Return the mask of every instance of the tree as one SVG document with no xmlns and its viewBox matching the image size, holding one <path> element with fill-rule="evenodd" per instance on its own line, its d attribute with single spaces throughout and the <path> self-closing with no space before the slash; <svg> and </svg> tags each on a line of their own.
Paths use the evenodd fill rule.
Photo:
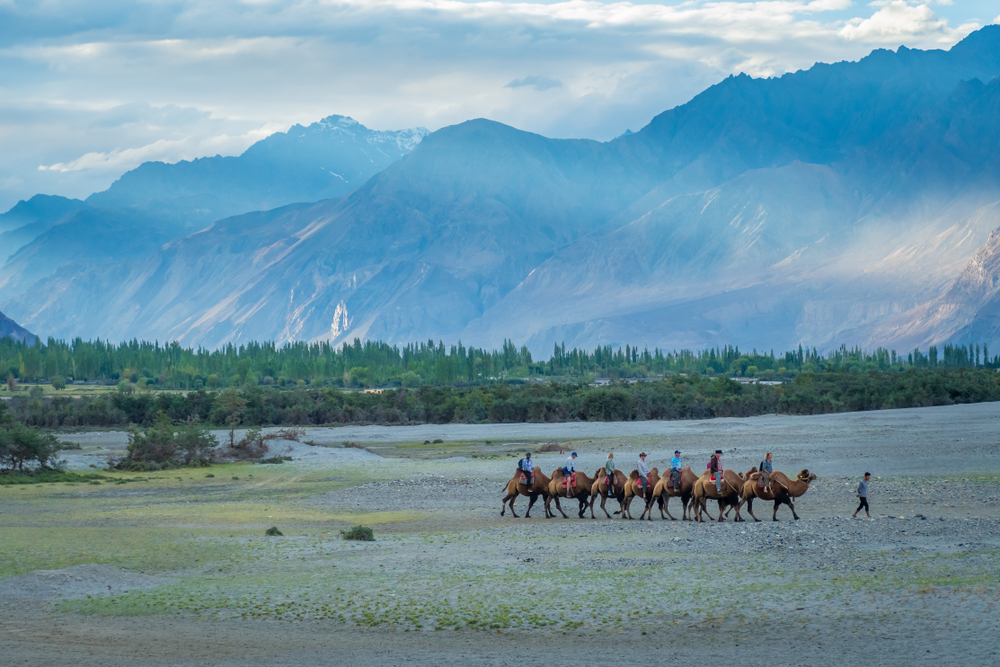
<svg viewBox="0 0 1000 667">
<path fill-rule="evenodd" d="M 66 385 L 66 381 L 63 377 L 55 376 L 50 379 L 51 386 L 56 390 L 61 390 L 65 389 Z"/>
<path fill-rule="evenodd" d="M 8 391 L 12 392 L 16 391 L 17 387 L 17 382 L 15 377 L 12 372 L 8 374 L 6 381 Z"/>
</svg>

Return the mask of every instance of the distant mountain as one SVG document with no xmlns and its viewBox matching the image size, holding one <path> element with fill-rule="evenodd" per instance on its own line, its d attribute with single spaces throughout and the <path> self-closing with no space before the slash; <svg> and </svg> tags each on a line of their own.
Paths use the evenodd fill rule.
<svg viewBox="0 0 1000 667">
<path fill-rule="evenodd" d="M 859 61 L 822 65 L 773 79 L 728 78 L 675 109 L 660 114 L 641 130 L 606 143 L 549 139 L 480 119 L 437 131 L 344 198 L 230 217 L 140 259 L 119 258 L 96 265 L 68 265 L 1 305 L 26 325 L 51 335 L 172 340 L 209 346 L 252 339 L 345 341 L 357 337 L 400 342 L 431 338 L 497 347 L 506 337 L 546 354 L 556 342 L 582 346 L 634 344 L 674 348 L 733 343 L 786 350 L 800 343 L 821 348 L 874 341 L 891 346 L 909 339 L 895 319 L 946 296 L 1000 223 L 1000 26 L 987 26 L 947 51 L 878 50 Z M 926 340 L 991 331 L 967 328 L 990 312 L 992 296 L 980 294 L 961 328 L 936 328 Z M 164 200 L 150 193 L 144 202 Z"/>
<path fill-rule="evenodd" d="M 410 151 L 428 132 L 422 128 L 387 132 L 370 130 L 351 118 L 333 115 L 307 127 L 295 125 L 287 132 L 274 134 L 258 142 L 237 157 L 213 157 L 175 163 L 148 162 L 122 176 L 108 190 L 91 195 L 85 202 L 41 195 L 19 203 L 0 218 L 0 246 L 0 261 L 7 261 L 0 271 L 0 291 L 8 300 L 24 293 L 31 285 L 72 261 L 93 265 L 114 259 L 126 260 L 149 255 L 166 243 L 209 225 L 215 220 L 246 212 L 342 196 L 364 183 L 367 179 Z"/>
<path fill-rule="evenodd" d="M 4 338 L 9 336 L 16 340 L 20 340 L 25 341 L 30 344 L 34 343 L 36 337 L 31 333 L 0 312 L 0 339 Z"/>
<path fill-rule="evenodd" d="M 333 115 L 306 127 L 297 124 L 284 133 L 276 133 L 254 144 L 238 157 L 210 157 L 176 163 L 148 162 L 122 176 L 108 190 L 88 196 L 87 203 L 101 209 L 131 207 L 149 211 L 160 216 L 181 218 L 190 225 L 204 225 L 219 219 L 255 210 L 267 210 L 295 202 L 309 202 L 339 197 L 357 188 L 374 175 L 412 150 L 428 132 L 422 128 L 390 132 L 370 130 L 349 117 Z"/>
<path fill-rule="evenodd" d="M 20 201 L 6 213 L 0 214 L 0 262 L 4 261 L 18 249 L 54 226 L 68 219 L 75 213 L 87 207 L 83 201 L 56 196 L 36 195 L 27 201 Z"/>
</svg>

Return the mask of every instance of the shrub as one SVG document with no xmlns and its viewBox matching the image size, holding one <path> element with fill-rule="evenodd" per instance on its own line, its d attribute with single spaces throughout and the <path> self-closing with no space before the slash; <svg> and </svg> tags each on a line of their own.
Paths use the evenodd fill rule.
<svg viewBox="0 0 1000 667">
<path fill-rule="evenodd" d="M 54 390 L 63 390 L 66 386 L 66 382 L 65 378 L 59 376 L 55 376 L 50 379 L 50 383 Z"/>
<path fill-rule="evenodd" d="M 434 439 L 432 442 L 432 444 L 442 444 L 444 440 L 440 439 Z"/>
<path fill-rule="evenodd" d="M 239 460 L 260 459 L 268 452 L 268 446 L 266 442 L 268 437 L 263 435 L 261 429 L 257 428 L 251 428 L 246 431 L 241 439 L 230 446 L 225 453 Z"/>
<path fill-rule="evenodd" d="M 202 427 L 195 425 L 174 426 L 162 412 L 157 417 L 154 425 L 143 433 L 136 429 L 131 430 L 128 437 L 129 441 L 125 458 L 115 464 L 117 468 L 127 470 L 149 470 L 158 465 L 164 467 L 176 467 L 181 465 L 194 466 L 208 465 L 213 460 L 214 450 L 218 443 L 215 437 Z"/>
<path fill-rule="evenodd" d="M 275 525 L 265 531 L 265 535 L 272 536 L 283 536 L 283 534 Z"/>
<path fill-rule="evenodd" d="M 358 525 L 347 530 L 341 531 L 342 538 L 346 540 L 375 541 L 373 530 L 369 527 Z"/>
</svg>

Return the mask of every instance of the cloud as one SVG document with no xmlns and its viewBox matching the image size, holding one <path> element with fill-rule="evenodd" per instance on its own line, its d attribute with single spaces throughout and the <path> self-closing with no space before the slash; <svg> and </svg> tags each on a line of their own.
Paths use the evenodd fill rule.
<svg viewBox="0 0 1000 667">
<path fill-rule="evenodd" d="M 510 88 L 531 87 L 538 91 L 544 91 L 563 86 L 561 81 L 546 76 L 538 75 L 530 75 L 522 78 L 510 81 L 505 87 Z"/>
<path fill-rule="evenodd" d="M 101 0 L 48 0 L 44 3 L 0 3 L 0 160 L 0 210 L 39 191 L 80 197 L 107 186 L 120 172 L 144 160 L 173 161 L 214 154 L 237 154 L 264 132 L 309 123 L 333 113 L 348 114 L 372 128 L 439 127 L 475 117 L 487 117 L 548 136 L 613 138 L 629 127 L 639 129 L 655 114 L 681 103 L 729 74 L 778 75 L 824 61 L 860 58 L 875 46 L 941 47 L 957 41 L 975 26 L 968 21 L 955 23 L 935 12 L 957 12 L 939 1 L 933 6 L 896 0 L 875 7 L 844 0 L 683 1 L 671 4 L 566 0 L 557 2 L 426 0 L 230 0 L 124 4 Z"/>
<path fill-rule="evenodd" d="M 954 42 L 957 36 L 964 36 L 958 31 L 949 28 L 947 20 L 937 17 L 932 9 L 926 5 L 911 5 L 903 0 L 892 1 L 878 4 L 879 8 L 871 17 L 865 19 L 853 18 L 839 32 L 846 40 L 883 43 L 887 40 L 911 38 L 915 36 L 926 37 L 936 37 L 946 43 Z"/>
</svg>

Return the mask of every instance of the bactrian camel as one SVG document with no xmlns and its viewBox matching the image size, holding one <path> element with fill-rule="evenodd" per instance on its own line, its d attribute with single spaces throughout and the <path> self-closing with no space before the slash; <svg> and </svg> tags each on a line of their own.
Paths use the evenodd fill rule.
<svg viewBox="0 0 1000 667">
<path fill-rule="evenodd" d="M 698 476 L 691 470 L 690 466 L 684 466 L 681 470 L 680 487 L 676 488 L 671 486 L 670 473 L 660 478 L 652 492 L 652 500 L 656 501 L 661 514 L 661 518 L 675 520 L 669 512 L 669 498 L 674 497 L 680 497 L 682 504 L 682 520 L 692 520 L 689 516 L 689 502 L 692 496 L 694 484 L 698 480 Z M 647 503 L 647 508 L 651 514 L 652 503 Z"/>
<path fill-rule="evenodd" d="M 658 469 L 654 466 L 650 472 L 649 480 L 645 497 L 641 496 L 642 491 L 642 487 L 638 470 L 634 470 L 630 473 L 629 478 L 625 485 L 624 499 L 622 506 L 622 518 L 633 519 L 630 510 L 630 506 L 635 497 L 643 498 L 644 506 L 644 510 L 642 514 L 645 514 L 645 509 L 649 508 L 652 498 L 652 492 L 659 480 Z"/>
<path fill-rule="evenodd" d="M 524 517 L 530 519 L 530 510 L 540 495 L 544 499 L 548 496 L 550 479 L 537 469 L 534 472 L 534 480 L 530 487 L 520 481 L 522 470 L 516 469 L 514 476 L 506 485 L 506 495 L 503 500 L 502 505 L 501 516 L 504 516 L 508 504 L 513 517 L 518 518 L 514 510 L 514 502 L 518 495 L 528 496 L 529 500 L 529 505 Z M 547 504 L 544 504 L 546 519 L 552 516 Z"/>
<path fill-rule="evenodd" d="M 783 473 L 776 471 L 770 474 L 770 492 L 766 492 L 757 486 L 760 473 L 754 473 L 749 475 L 743 486 L 742 493 L 743 498 L 736 512 L 745 503 L 749 514 L 756 521 L 760 521 L 754 514 L 752 508 L 753 500 L 774 501 L 772 520 L 777 521 L 776 513 L 781 504 L 787 504 L 791 510 L 795 520 L 799 519 L 792 500 L 805 494 L 811 482 L 817 479 L 817 475 L 804 468 L 793 480 Z"/>
<path fill-rule="evenodd" d="M 711 478 L 711 474 L 708 470 L 698 478 L 693 487 L 692 494 L 694 505 L 694 515 L 696 521 L 705 521 L 701 516 L 703 512 L 711 518 L 707 511 L 707 501 L 711 499 L 717 500 L 719 504 L 719 522 L 724 521 L 723 513 L 727 504 L 736 507 L 734 521 L 742 521 L 739 510 L 739 502 L 743 487 L 745 476 L 730 469 L 724 469 L 720 495 L 715 482 Z M 756 471 L 755 467 L 748 472 L 747 476 Z"/>
<path fill-rule="evenodd" d="M 595 518 L 594 513 L 594 506 L 597 496 L 601 498 L 600 508 L 604 511 L 607 517 L 612 518 L 608 512 L 605 505 L 608 498 L 612 497 L 618 500 L 620 507 L 618 512 L 621 512 L 624 499 L 624 491 L 627 479 L 622 471 L 616 469 L 613 473 L 612 486 L 610 490 L 604 482 L 607 476 L 604 468 L 602 466 L 595 475 L 595 480 L 591 490 L 590 510 L 592 518 Z"/>
<path fill-rule="evenodd" d="M 589 504 L 590 495 L 594 480 L 581 471 L 575 471 L 576 482 L 574 486 L 563 487 L 564 476 L 561 468 L 557 468 L 553 473 L 549 485 L 549 495 L 545 498 L 546 510 L 551 513 L 550 504 L 554 498 L 556 504 L 556 508 L 562 513 L 564 518 L 568 518 L 561 508 L 559 501 L 560 496 L 570 498 L 576 498 L 579 503 L 579 518 L 584 518 L 584 513 Z"/>
</svg>

